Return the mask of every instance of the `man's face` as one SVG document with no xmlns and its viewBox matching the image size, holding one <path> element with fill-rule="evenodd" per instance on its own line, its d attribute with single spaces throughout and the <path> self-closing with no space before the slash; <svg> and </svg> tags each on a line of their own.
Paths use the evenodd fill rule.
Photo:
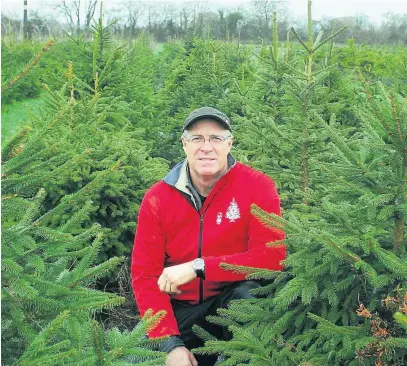
<svg viewBox="0 0 407 366">
<path fill-rule="evenodd" d="M 220 176 L 224 174 L 227 168 L 227 157 L 232 146 L 233 140 L 230 131 L 221 126 L 218 122 L 207 119 L 203 119 L 194 123 L 191 128 L 186 131 L 186 137 L 182 137 L 183 148 L 187 158 L 191 172 L 206 178 Z M 199 136 L 204 136 L 205 142 L 197 142 Z M 207 140 L 212 137 L 211 141 Z M 230 137 L 223 139 L 228 136 Z"/>
</svg>

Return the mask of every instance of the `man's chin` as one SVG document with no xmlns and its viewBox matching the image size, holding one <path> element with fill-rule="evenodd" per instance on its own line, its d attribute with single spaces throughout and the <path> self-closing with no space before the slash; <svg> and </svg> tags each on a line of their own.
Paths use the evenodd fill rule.
<svg viewBox="0 0 407 366">
<path fill-rule="evenodd" d="M 200 169 L 197 173 L 202 176 L 206 177 L 217 176 L 219 174 L 219 170 L 215 169 Z"/>
</svg>

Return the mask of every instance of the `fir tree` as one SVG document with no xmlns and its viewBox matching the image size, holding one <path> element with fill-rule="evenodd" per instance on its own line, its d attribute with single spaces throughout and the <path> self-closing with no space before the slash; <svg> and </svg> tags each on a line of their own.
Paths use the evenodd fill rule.
<svg viewBox="0 0 407 366">
<path fill-rule="evenodd" d="M 170 161 L 171 165 L 179 161 L 182 155 L 180 146 L 178 142 L 181 132 L 181 122 L 192 109 L 207 105 L 218 108 L 230 116 L 234 112 L 241 115 L 241 103 L 237 92 L 238 88 L 244 88 L 250 78 L 250 72 L 253 66 L 251 59 L 251 49 L 235 42 L 206 41 L 194 38 L 194 41 L 186 46 L 182 55 L 178 53 L 178 60 L 164 82 L 163 87 L 157 92 L 158 110 L 155 126 L 151 126 L 156 140 L 162 141 L 153 152 L 154 156 L 160 156 Z"/>
<path fill-rule="evenodd" d="M 308 16 L 308 41 L 304 41 L 293 27 L 289 31 L 299 43 L 302 51 L 293 53 L 288 41 L 284 54 L 278 51 L 276 16 L 274 19 L 274 34 L 273 45 L 269 52 L 265 51 L 261 52 L 259 73 L 255 75 L 257 80 L 252 92 L 245 97 L 246 115 L 237 121 L 237 155 L 239 159 L 268 174 L 275 179 L 280 190 L 283 207 L 289 209 L 295 204 L 304 201 L 308 190 L 313 190 L 320 181 L 319 176 L 314 173 L 314 168 L 310 161 L 313 155 L 319 154 L 325 144 L 319 132 L 319 127 L 314 123 L 312 116 L 314 112 L 322 115 L 337 110 L 335 91 L 328 87 L 327 82 L 335 65 L 316 61 L 316 56 L 324 51 L 324 45 L 331 44 L 336 35 L 345 30 L 342 28 L 324 39 L 322 31 L 314 39 L 311 15 L 311 5 L 309 1 Z"/>
<path fill-rule="evenodd" d="M 268 226 L 286 230 L 288 254 L 285 272 L 260 271 L 255 268 L 238 268 L 224 263 L 224 268 L 248 274 L 248 279 L 264 279 L 270 283 L 257 291 L 258 299 L 236 301 L 227 309 L 218 310 L 219 316 L 210 318 L 215 323 L 228 327 L 233 334 L 231 342 L 219 342 L 199 328 L 195 330 L 207 341 L 204 348 L 195 351 L 201 353 L 222 353 L 228 357 L 222 365 L 280 365 L 291 364 L 314 365 L 359 365 L 405 364 L 407 352 L 405 337 L 406 265 L 405 209 L 406 205 L 406 156 L 407 106 L 405 98 L 382 88 L 357 87 L 355 93 L 367 95 L 365 100 L 355 100 L 351 113 L 359 118 L 350 128 L 344 120 L 337 121 L 333 113 L 327 122 L 325 105 L 330 99 L 326 84 L 331 68 L 313 72 L 313 50 L 319 49 L 320 35 L 314 43 L 311 36 L 308 45 L 296 36 L 308 53 L 307 70 L 302 76 L 292 70 L 293 75 L 286 75 L 288 108 L 284 106 L 285 117 L 278 126 L 271 116 L 253 111 L 254 125 L 239 119 L 246 143 L 239 144 L 241 151 L 256 151 L 257 146 L 263 149 L 263 155 L 252 156 L 259 168 L 267 172 L 282 185 L 291 184 L 296 195 L 291 203 L 285 201 L 284 219 L 266 214 L 257 208 L 253 210 Z M 290 167 L 290 175 L 278 165 L 284 158 Z M 262 163 L 273 163 L 262 169 Z"/>
<path fill-rule="evenodd" d="M 119 74 L 126 86 L 133 78 L 132 69 L 129 65 L 135 58 L 123 54 L 122 49 L 113 47 L 100 23 L 94 30 L 94 41 L 89 52 L 93 49 L 95 53 L 93 66 L 96 71 L 89 85 L 75 71 L 76 62 L 69 62 L 66 81 L 62 89 L 58 91 L 47 90 L 47 106 L 40 116 L 32 116 L 31 126 L 24 129 L 3 147 L 3 194 L 17 194 L 25 197 L 34 195 L 42 186 L 48 193 L 43 206 L 50 209 L 66 195 L 76 192 L 95 179 L 100 179 L 99 191 L 89 191 L 84 200 L 93 202 L 93 209 L 88 221 L 84 223 L 86 227 L 97 221 L 103 228 L 104 233 L 102 249 L 99 255 L 101 261 L 115 255 L 130 254 L 137 212 L 144 192 L 151 184 L 165 175 L 167 164 L 161 159 L 152 159 L 149 155 L 151 144 L 145 138 L 144 121 L 136 114 L 134 104 L 126 101 L 119 94 L 119 90 L 112 86 L 120 83 Z M 62 212 L 60 216 L 50 218 L 50 225 L 59 225 L 59 221 L 69 216 L 71 212 Z M 90 45 L 80 46 L 86 48 Z"/>
<path fill-rule="evenodd" d="M 147 364 L 157 364 L 163 357 L 152 350 L 153 345 L 144 340 L 146 327 L 152 327 L 163 314 L 159 314 L 143 323 L 132 332 L 127 334 L 120 334 L 116 329 L 106 332 L 94 321 L 90 323 L 89 319 L 102 310 L 122 304 L 125 299 L 111 293 L 99 291 L 93 288 L 96 281 L 114 269 L 124 258 L 114 257 L 103 263 L 94 266 L 102 241 L 102 234 L 99 225 L 94 225 L 87 229 L 82 226 L 92 212 L 92 202 L 86 202 L 84 206 L 79 205 L 88 190 L 97 190 L 96 185 L 91 183 L 82 190 L 65 198 L 53 209 L 40 215 L 46 192 L 41 189 L 34 199 L 25 199 L 15 195 L 4 195 L 2 205 L 2 358 L 5 365 L 114 365 L 126 365 L 125 358 L 130 355 L 136 362 L 154 360 Z M 48 225 L 50 217 L 65 211 L 71 212 L 71 216 L 65 221 L 61 221 L 58 227 L 52 228 Z"/>
<path fill-rule="evenodd" d="M 228 326 L 235 337 L 228 344 L 208 339 L 202 352 L 220 352 L 230 357 L 223 365 L 236 365 L 244 361 L 254 364 L 273 365 L 306 363 L 312 365 L 358 365 L 405 364 L 407 360 L 406 332 L 402 321 L 407 313 L 406 303 L 407 287 L 405 208 L 407 203 L 406 167 L 407 102 L 401 96 L 378 87 L 376 92 L 366 86 L 369 104 L 355 109 L 363 128 L 350 134 L 348 129 L 335 122 L 334 115 L 328 125 L 317 113 L 313 117 L 330 140 L 329 149 L 312 161 L 327 183 L 318 187 L 321 191 L 307 196 L 307 202 L 286 213 L 284 218 L 266 214 L 257 208 L 252 209 L 267 225 L 285 230 L 287 234 L 286 243 L 290 254 L 285 261 L 286 271 L 280 273 L 223 265 L 228 269 L 249 273 L 248 279 L 261 278 L 273 281 L 256 292 L 261 298 L 234 302 L 229 309 L 218 311 L 221 316 L 213 319 L 216 323 Z"/>
<path fill-rule="evenodd" d="M 235 199 L 233 199 L 226 213 L 225 217 L 229 219 L 230 222 L 234 222 L 236 219 L 240 218 L 240 212 L 239 208 L 236 203 Z"/>
<path fill-rule="evenodd" d="M 138 203 L 146 187 L 165 171 L 165 164 L 150 158 L 142 137 L 143 131 L 135 129 L 126 117 L 128 105 L 113 94 L 108 86 L 119 67 L 120 51 L 106 49 L 106 36 L 101 23 L 95 29 L 93 76 L 93 83 L 88 84 L 75 75 L 73 63 L 69 64 L 66 83 L 59 92 L 48 91 L 48 109 L 40 116 L 34 116 L 31 124 L 13 138 L 2 148 L 2 240 L 3 247 L 2 266 L 2 351 L 4 363 L 8 365 L 127 365 L 132 364 L 155 365 L 163 363 L 163 355 L 152 350 L 156 346 L 145 337 L 146 329 L 155 326 L 163 314 L 146 319 L 130 332 L 120 332 L 116 329 L 105 330 L 93 319 L 101 311 L 123 304 L 124 299 L 112 293 L 97 290 L 98 284 L 110 272 L 115 271 L 124 258 L 112 256 L 105 248 L 109 242 L 123 253 L 129 252 L 125 236 L 125 232 L 133 234 Z"/>
</svg>

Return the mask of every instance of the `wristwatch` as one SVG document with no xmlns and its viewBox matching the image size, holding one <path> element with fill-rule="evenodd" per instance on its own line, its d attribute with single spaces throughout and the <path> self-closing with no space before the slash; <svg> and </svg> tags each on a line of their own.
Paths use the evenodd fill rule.
<svg viewBox="0 0 407 366">
<path fill-rule="evenodd" d="M 193 268 L 198 278 L 205 279 L 205 263 L 203 259 L 201 258 L 196 258 L 192 263 Z"/>
</svg>

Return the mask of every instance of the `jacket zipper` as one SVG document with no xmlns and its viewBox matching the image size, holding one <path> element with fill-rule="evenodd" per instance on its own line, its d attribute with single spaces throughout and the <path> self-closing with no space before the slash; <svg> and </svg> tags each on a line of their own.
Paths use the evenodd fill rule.
<svg viewBox="0 0 407 366">
<path fill-rule="evenodd" d="M 204 214 L 201 214 L 200 217 L 200 230 L 199 234 L 198 251 L 198 258 L 200 258 L 202 254 L 202 244 L 203 230 L 203 226 Z M 203 303 L 204 293 L 203 284 L 203 280 L 204 279 L 200 278 L 199 287 L 199 304 L 201 304 Z"/>
<path fill-rule="evenodd" d="M 202 252 L 202 248 L 203 228 L 204 218 L 205 214 L 209 207 L 209 204 L 207 204 L 205 211 L 201 214 L 198 210 L 198 214 L 200 215 L 200 229 L 199 233 L 198 250 L 198 258 L 201 258 Z M 204 299 L 204 285 L 203 280 L 204 279 L 200 278 L 199 287 L 199 304 L 202 304 Z M 213 201 L 214 197 L 218 194 L 219 190 L 213 195 L 211 202 Z"/>
</svg>

